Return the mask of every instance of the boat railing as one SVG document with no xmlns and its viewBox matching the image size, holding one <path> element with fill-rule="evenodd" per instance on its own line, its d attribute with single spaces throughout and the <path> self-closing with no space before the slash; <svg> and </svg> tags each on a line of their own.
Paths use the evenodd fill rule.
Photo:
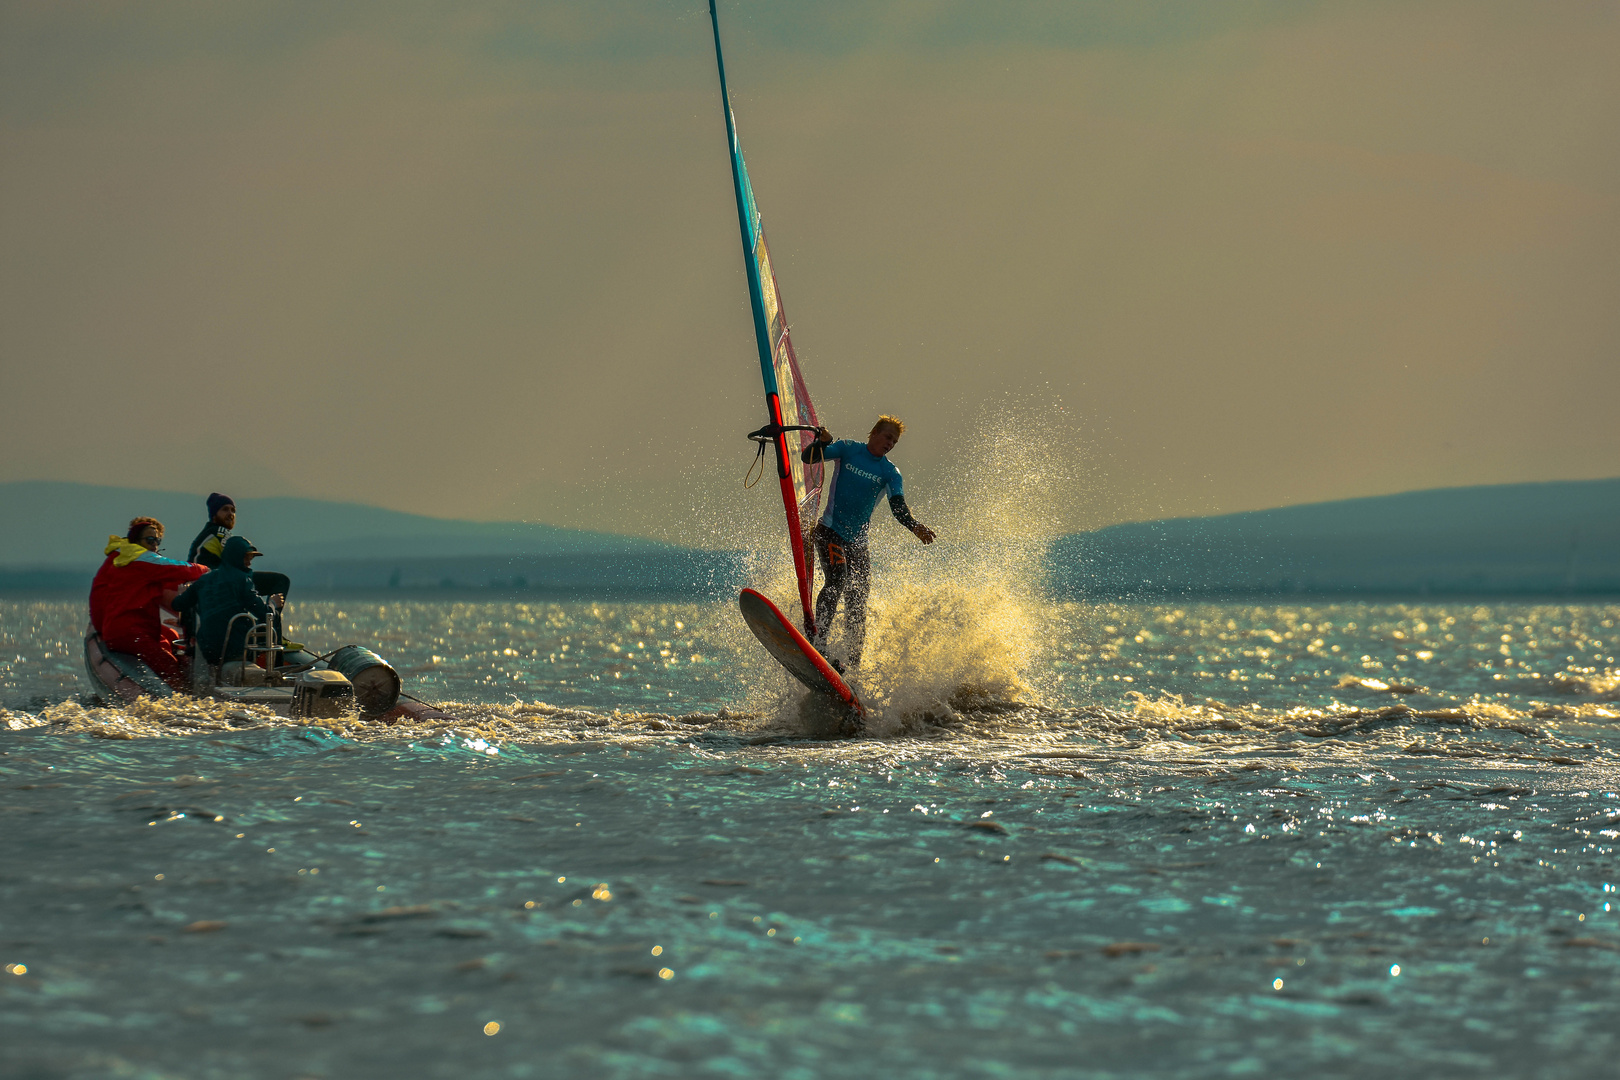
<svg viewBox="0 0 1620 1080">
<path fill-rule="evenodd" d="M 239 657 L 242 667 L 235 668 L 236 685 L 244 685 L 242 671 L 247 665 L 252 664 L 268 670 L 276 666 L 276 659 L 285 651 L 276 634 L 273 613 L 259 623 L 251 613 L 240 612 L 232 616 L 225 630 L 224 639 L 228 644 L 238 620 L 248 619 L 249 625 Z M 221 678 L 231 665 L 221 663 Z"/>
</svg>

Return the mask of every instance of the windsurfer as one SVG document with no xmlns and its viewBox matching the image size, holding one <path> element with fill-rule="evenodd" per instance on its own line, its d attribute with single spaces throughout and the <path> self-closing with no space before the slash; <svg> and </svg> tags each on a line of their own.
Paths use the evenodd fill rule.
<svg viewBox="0 0 1620 1080">
<path fill-rule="evenodd" d="M 870 561 L 868 537 L 871 516 L 884 490 L 888 492 L 890 508 L 896 519 L 925 545 L 934 542 L 935 532 L 914 520 L 905 501 L 901 473 L 887 457 L 905 431 L 903 420 L 882 414 L 864 443 L 854 440 L 835 440 L 825 426 L 817 429 L 816 439 L 802 451 L 801 460 L 808 464 L 826 459 L 839 462 L 829 487 L 826 509 L 811 535 L 825 580 L 814 605 L 817 633 L 812 643 L 825 655 L 832 622 L 842 599 L 847 597 L 845 616 L 849 667 L 859 664 L 864 644 L 866 608 L 870 585 Z"/>
</svg>

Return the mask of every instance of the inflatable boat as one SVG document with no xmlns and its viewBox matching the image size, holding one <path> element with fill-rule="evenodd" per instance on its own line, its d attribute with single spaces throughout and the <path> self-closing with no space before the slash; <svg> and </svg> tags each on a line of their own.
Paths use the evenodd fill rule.
<svg viewBox="0 0 1620 1080">
<path fill-rule="evenodd" d="M 420 720 L 453 720 L 457 718 L 403 693 L 398 672 L 374 652 L 358 645 L 347 645 L 321 656 L 286 645 L 276 613 L 260 621 L 245 613 L 235 616 L 225 635 L 228 641 L 238 619 L 249 624 L 242 653 L 212 665 L 184 637 L 181 642 L 190 663 L 189 691 L 195 696 L 219 699 L 242 705 L 262 705 L 290 719 L 320 719 L 357 715 L 362 719 L 390 724 Z M 144 696 L 167 699 L 178 693 L 136 656 L 111 650 L 92 625 L 84 638 L 85 669 L 96 695 L 111 703 L 128 703 Z M 255 572 L 255 590 L 266 596 L 288 591 L 285 575 Z"/>
</svg>

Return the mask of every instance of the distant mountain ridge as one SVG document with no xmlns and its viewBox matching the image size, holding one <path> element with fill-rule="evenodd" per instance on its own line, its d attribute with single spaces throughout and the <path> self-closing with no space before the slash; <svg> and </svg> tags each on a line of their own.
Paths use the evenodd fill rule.
<svg viewBox="0 0 1620 1080">
<path fill-rule="evenodd" d="M 460 556 L 618 554 L 683 550 L 644 538 L 518 522 L 473 522 L 429 517 L 351 503 L 287 497 L 239 499 L 237 530 L 266 553 L 262 564 L 299 564 L 335 559 L 451 558 Z M 157 491 L 50 481 L 0 482 L 0 517 L 11 525 L 0 533 L 0 567 L 66 568 L 99 565 L 107 535 L 124 532 L 130 519 L 142 514 L 159 518 L 166 527 L 164 553 L 179 559 L 207 519 L 206 492 Z"/>
<path fill-rule="evenodd" d="M 1358 595 L 1620 595 L 1620 478 L 1429 490 L 1204 518 L 1175 519 L 1120 525 L 1059 538 L 1047 553 L 1051 592 L 1061 597 L 1109 599 L 1274 594 Z"/>
<path fill-rule="evenodd" d="M 288 572 L 299 596 L 368 594 L 413 595 L 473 594 L 493 599 L 588 598 L 665 600 L 706 599 L 734 592 L 743 579 L 743 553 L 690 549 L 636 537 L 517 522 L 480 523 L 428 517 L 355 504 L 300 498 L 238 499 L 238 531 L 265 553 L 255 568 Z M 108 534 L 124 532 L 130 518 L 153 515 L 165 524 L 164 554 L 180 559 L 207 518 L 204 493 L 185 493 L 54 482 L 0 483 L 0 515 L 12 526 L 0 533 L 0 592 L 83 595 L 101 561 Z"/>
</svg>

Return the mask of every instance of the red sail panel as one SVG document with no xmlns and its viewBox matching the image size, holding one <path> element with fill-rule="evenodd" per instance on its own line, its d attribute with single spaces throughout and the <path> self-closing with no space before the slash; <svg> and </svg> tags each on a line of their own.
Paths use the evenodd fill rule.
<svg viewBox="0 0 1620 1080">
<path fill-rule="evenodd" d="M 819 427 L 820 422 L 796 356 L 764 234 L 761 228 L 756 249 L 775 371 L 783 425 Z M 813 529 L 818 515 L 823 483 L 824 466 L 820 461 L 806 465 L 800 460 L 802 450 L 815 440 L 813 431 L 787 432 L 790 451 L 790 466 L 800 525 L 805 537 Z"/>
</svg>

